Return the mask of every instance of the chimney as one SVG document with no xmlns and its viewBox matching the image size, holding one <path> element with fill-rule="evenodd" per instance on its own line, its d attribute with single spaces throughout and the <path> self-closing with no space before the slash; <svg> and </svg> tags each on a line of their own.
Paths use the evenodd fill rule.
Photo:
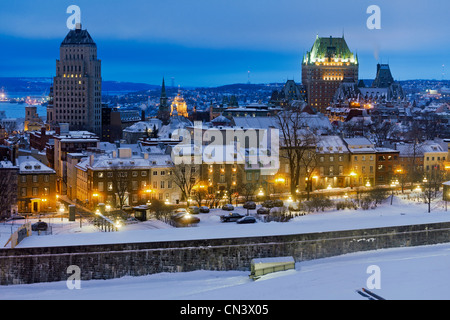
<svg viewBox="0 0 450 320">
<path fill-rule="evenodd" d="M 12 147 L 12 153 L 11 158 L 13 166 L 16 166 L 17 164 L 17 159 L 19 155 L 19 148 L 18 144 L 14 144 Z"/>
<path fill-rule="evenodd" d="M 89 165 L 92 167 L 94 163 L 94 155 L 90 155 L 89 158 Z"/>
<path fill-rule="evenodd" d="M 143 109 L 141 112 L 141 121 L 144 121 L 142 122 L 146 121 L 145 112 Z"/>
<path fill-rule="evenodd" d="M 118 151 L 118 158 L 124 159 L 127 158 L 131 158 L 132 156 L 132 150 L 129 148 L 119 148 Z"/>
</svg>

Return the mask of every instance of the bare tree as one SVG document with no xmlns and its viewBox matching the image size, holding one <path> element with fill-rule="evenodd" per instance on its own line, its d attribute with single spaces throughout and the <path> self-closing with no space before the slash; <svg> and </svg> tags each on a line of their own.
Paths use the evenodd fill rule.
<svg viewBox="0 0 450 320">
<path fill-rule="evenodd" d="M 425 201 L 428 205 L 428 213 L 432 212 L 431 211 L 431 203 L 436 197 L 444 178 L 445 173 L 443 171 L 433 168 L 425 173 L 425 177 L 423 181 L 423 191 L 422 196 Z"/>
<path fill-rule="evenodd" d="M 111 168 L 114 177 L 112 183 L 114 192 L 117 198 L 119 203 L 119 207 L 122 208 L 125 204 L 128 199 L 129 195 L 131 179 L 129 176 L 133 167 L 120 165 L 121 164 L 117 163 L 113 165 L 112 164 Z"/>
<path fill-rule="evenodd" d="M 14 168 L 3 167 L 2 162 L 0 162 L 0 219 L 9 217 L 11 212 L 11 206 L 17 203 L 17 196 L 18 192 L 17 188 L 18 184 L 18 169 Z"/>
<path fill-rule="evenodd" d="M 153 212 L 155 216 L 155 218 L 164 222 L 168 222 L 169 221 L 173 211 L 173 209 L 171 206 L 167 206 L 166 204 L 161 201 L 154 199 L 151 204 L 150 207 L 151 212 Z"/>
<path fill-rule="evenodd" d="M 391 122 L 387 121 L 382 121 L 384 122 L 374 122 L 370 127 L 370 131 L 372 135 L 372 137 L 377 147 L 382 147 L 383 143 L 386 142 L 395 128 L 395 124 Z"/>
<path fill-rule="evenodd" d="M 301 168 L 304 167 L 303 159 L 317 144 L 317 137 L 315 133 L 306 126 L 304 114 L 297 110 L 291 109 L 277 114 L 277 122 L 280 133 L 280 157 L 285 158 L 289 166 L 290 178 L 290 192 L 293 197 L 296 197 L 296 190 L 300 180 Z"/>
<path fill-rule="evenodd" d="M 202 202 L 208 198 L 208 189 L 206 186 L 206 182 L 205 184 L 199 183 L 199 184 L 193 187 L 192 195 L 191 196 L 194 201 L 196 201 L 199 207 L 202 206 Z"/>
<path fill-rule="evenodd" d="M 171 177 L 171 181 L 178 186 L 182 194 L 182 200 L 184 201 L 188 199 L 191 195 L 192 191 L 198 180 L 200 176 L 200 165 L 194 164 L 188 164 L 182 163 L 174 166 Z"/>
<path fill-rule="evenodd" d="M 255 194 L 258 189 L 258 184 L 256 183 L 244 183 L 246 184 L 241 184 L 238 188 L 240 195 L 245 198 L 244 199 L 245 202 L 252 201 L 255 196 Z"/>
<path fill-rule="evenodd" d="M 304 153 L 302 158 L 301 159 L 301 164 L 303 167 L 305 176 L 306 186 L 307 196 L 307 200 L 310 200 L 310 194 L 312 187 L 312 178 L 314 174 L 314 170 L 315 170 L 318 164 L 318 160 L 319 154 L 314 150 L 311 149 Z"/>
<path fill-rule="evenodd" d="M 408 150 L 406 154 L 408 155 L 408 159 L 406 171 L 410 182 L 411 189 L 412 191 L 414 182 L 420 181 L 423 175 L 423 168 L 420 168 L 418 161 L 420 156 L 423 151 L 422 148 L 425 140 L 424 137 L 424 133 L 420 126 L 418 121 L 414 120 L 411 124 L 410 129 L 405 135 L 405 139 L 410 142 Z"/>
</svg>

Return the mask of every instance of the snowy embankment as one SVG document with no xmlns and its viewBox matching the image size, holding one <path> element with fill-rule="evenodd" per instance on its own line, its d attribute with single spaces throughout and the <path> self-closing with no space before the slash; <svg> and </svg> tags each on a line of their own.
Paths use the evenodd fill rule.
<svg viewBox="0 0 450 320">
<path fill-rule="evenodd" d="M 365 300 L 355 290 L 365 286 L 370 275 L 366 269 L 372 265 L 378 265 L 380 272 L 380 289 L 371 290 L 386 299 L 422 300 L 429 299 L 450 299 L 450 294 L 444 284 L 450 283 L 450 274 L 447 269 L 450 264 L 450 243 L 431 246 L 389 249 L 349 254 L 341 256 L 297 263 L 296 269 L 267 275 L 256 281 L 249 279 L 249 272 L 233 271 L 201 271 L 178 273 L 164 273 L 138 277 L 125 277 L 120 279 L 81 281 L 81 289 L 69 290 L 65 281 L 61 282 L 0 287 L 0 300 L 45 300 L 49 299 L 72 300 L 142 300 L 226 300 L 236 302 L 247 300 L 299 300 L 303 299 L 316 300 L 332 299 L 353 300 Z"/>
<path fill-rule="evenodd" d="M 124 277 L 119 279 L 82 281 L 80 290 L 69 290 L 65 281 L 60 282 L 0 287 L 0 299 L 41 300 L 51 299 L 84 300 L 102 299 L 111 300 L 121 299 L 140 300 L 227 300 L 231 301 L 254 300 L 346 299 L 366 299 L 356 293 L 356 289 L 367 286 L 367 281 L 370 276 L 367 271 L 369 266 L 375 265 L 379 267 L 381 289 L 372 290 L 386 299 L 450 299 L 445 284 L 450 282 L 448 267 L 450 263 L 450 243 L 430 246 L 388 249 L 350 254 L 318 260 L 299 262 L 294 270 L 266 275 L 256 281 L 249 279 L 249 272 L 235 271 L 203 271 L 172 273 L 163 273 L 139 277 Z M 79 226 L 79 222 L 73 223 L 53 221 L 54 236 L 33 236 L 24 240 L 19 247 L 70 245 L 119 242 L 133 242 L 251 236 L 284 234 L 392 226 L 450 221 L 450 214 L 442 202 L 434 202 L 432 213 L 428 213 L 426 204 L 395 198 L 392 207 L 388 201 L 374 210 L 335 210 L 298 217 L 286 223 L 258 223 L 250 225 L 240 225 L 233 223 L 221 223 L 219 217 L 224 211 L 214 210 L 209 214 L 200 214 L 201 222 L 196 228 L 172 228 L 162 223 L 153 221 L 127 226 L 122 231 L 113 233 L 102 233 L 88 225 Z M 245 213 L 244 209 L 238 208 L 238 212 Z"/>
<path fill-rule="evenodd" d="M 65 233 L 61 230 L 47 236 L 31 236 L 22 241 L 18 247 L 33 247 L 79 245 L 119 243 L 189 240 L 219 238 L 229 238 L 259 236 L 282 235 L 329 231 L 359 229 L 416 224 L 421 224 L 443 222 L 450 222 L 450 211 L 446 211 L 442 201 L 434 203 L 432 213 L 427 213 L 427 204 L 396 198 L 391 206 L 389 199 L 375 209 L 363 210 L 359 209 L 331 210 L 297 217 L 286 223 L 276 222 L 239 225 L 235 223 L 220 223 L 220 215 L 229 213 L 216 208 L 210 213 L 197 215 L 201 220 L 197 227 L 183 228 L 173 228 L 163 223 L 156 221 L 152 221 L 126 226 L 121 231 L 108 233 L 100 232 L 89 225 L 78 227 L 78 222 L 72 223 L 72 229 L 67 227 Z M 242 208 L 236 208 L 235 212 L 246 214 L 246 210 Z M 53 222 L 54 230 L 58 230 L 58 218 Z M 255 209 L 249 213 L 255 213 Z"/>
</svg>

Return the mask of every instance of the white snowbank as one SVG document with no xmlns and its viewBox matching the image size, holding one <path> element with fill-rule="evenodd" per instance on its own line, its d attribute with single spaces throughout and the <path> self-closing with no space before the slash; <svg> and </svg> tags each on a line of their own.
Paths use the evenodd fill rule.
<svg viewBox="0 0 450 320">
<path fill-rule="evenodd" d="M 227 238 L 294 234 L 303 233 L 369 228 L 443 222 L 450 222 L 450 211 L 446 212 L 442 201 L 434 203 L 432 212 L 428 213 L 426 204 L 395 198 L 392 206 L 389 200 L 375 209 L 363 210 L 334 210 L 306 215 L 297 217 L 287 223 L 275 222 L 240 225 L 235 223 L 221 223 L 219 216 L 227 212 L 215 208 L 208 214 L 199 214 L 198 216 L 201 220 L 197 227 L 183 228 L 172 228 L 160 222 L 149 222 L 128 226 L 119 232 L 104 233 L 93 230 L 88 226 L 84 226 L 76 232 L 62 233 L 46 236 L 33 236 L 25 239 L 18 247 L 33 247 L 123 243 L 146 242 L 177 240 L 190 240 L 216 238 Z M 234 212 L 246 213 L 246 209 L 238 208 Z"/>
<path fill-rule="evenodd" d="M 120 279 L 81 281 L 81 289 L 68 290 L 66 282 L 46 283 L 0 287 L 0 300 L 45 300 L 49 299 L 70 300 L 193 300 L 228 300 L 236 302 L 243 300 L 320 300 L 327 299 L 358 300 L 365 299 L 354 291 L 366 286 L 370 274 L 366 273 L 369 266 L 376 265 L 380 268 L 380 289 L 371 290 L 386 299 L 420 300 L 449 299 L 450 294 L 444 284 L 450 283 L 450 274 L 447 269 L 450 264 L 450 244 L 438 245 L 419 247 L 387 249 L 346 255 L 297 263 L 295 270 L 270 274 L 263 277 L 256 281 L 249 280 L 249 272 L 233 271 L 224 272 L 214 271 L 199 271 L 183 273 L 163 273 L 140 277 L 125 277 Z"/>
</svg>

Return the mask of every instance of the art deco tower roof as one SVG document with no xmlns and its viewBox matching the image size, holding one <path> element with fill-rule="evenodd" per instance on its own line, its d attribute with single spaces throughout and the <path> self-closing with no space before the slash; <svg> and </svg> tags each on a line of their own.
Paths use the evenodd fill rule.
<svg viewBox="0 0 450 320">
<path fill-rule="evenodd" d="M 92 38 L 87 30 L 82 30 L 80 25 L 74 30 L 70 30 L 69 32 L 63 41 L 61 45 L 61 46 L 70 45 L 91 45 L 96 46 L 96 44 Z"/>
</svg>

